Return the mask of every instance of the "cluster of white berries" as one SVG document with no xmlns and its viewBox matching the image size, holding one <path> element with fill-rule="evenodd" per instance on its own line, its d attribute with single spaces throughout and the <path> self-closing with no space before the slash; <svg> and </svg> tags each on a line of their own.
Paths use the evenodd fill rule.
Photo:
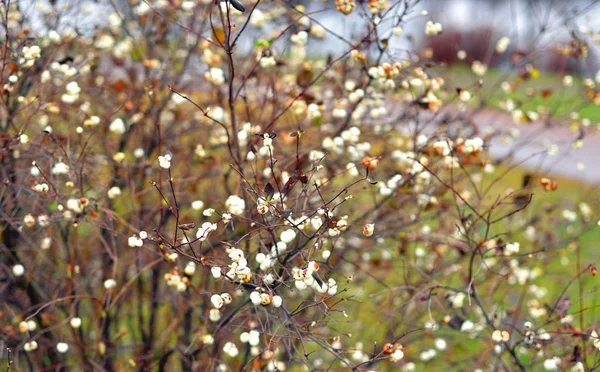
<svg viewBox="0 0 600 372">
<path fill-rule="evenodd" d="M 520 247 L 520 243 L 516 242 L 512 242 L 514 243 L 507 243 L 504 249 L 504 253 L 507 257 L 508 256 L 519 253 Z"/>
<path fill-rule="evenodd" d="M 445 140 L 439 140 L 434 142 L 432 146 L 435 152 L 440 156 L 447 156 L 451 154 L 452 150 L 453 144 L 452 140 L 448 139 L 443 139 Z"/>
<path fill-rule="evenodd" d="M 223 351 L 229 356 L 233 358 L 235 358 L 239 353 L 239 351 L 237 347 L 234 343 L 231 342 L 227 342 L 223 347 Z"/>
<path fill-rule="evenodd" d="M 68 200 L 67 201 L 66 206 L 68 210 L 69 210 L 76 213 L 82 213 L 84 209 L 89 203 L 88 199 L 83 198 L 75 199 L 76 198 L 72 198 Z M 67 218 L 70 216 L 66 215 L 65 217 Z"/>
<path fill-rule="evenodd" d="M 462 151 L 460 151 L 466 154 L 476 153 L 480 153 L 483 148 L 483 141 L 480 137 L 476 137 L 471 139 L 467 139 L 462 143 L 461 144 L 461 139 L 457 139 L 457 144 Z"/>
<path fill-rule="evenodd" d="M 472 64 L 471 68 L 474 74 L 475 74 L 478 76 L 483 76 L 487 72 L 488 66 L 484 64 L 477 60 L 475 60 Z"/>
<path fill-rule="evenodd" d="M 327 137 L 324 138 L 321 145 L 325 150 L 342 155 L 345 149 L 349 157 L 353 161 L 357 161 L 366 155 L 366 154 L 371 148 L 371 144 L 368 142 L 359 142 L 361 132 L 359 128 L 354 126 L 343 131 L 339 136 L 333 138 Z"/>
<path fill-rule="evenodd" d="M 557 370 L 560 368 L 561 360 L 559 357 L 555 356 L 554 357 L 546 359 L 543 364 L 545 370 Z"/>
<path fill-rule="evenodd" d="M 510 339 L 510 333 L 504 330 L 500 330 L 496 329 L 492 334 L 492 340 L 497 343 L 504 342 L 508 342 Z"/>
<path fill-rule="evenodd" d="M 277 261 L 277 256 L 284 254 L 287 250 L 287 245 L 284 241 L 280 241 L 273 245 L 269 254 L 265 254 L 261 252 L 256 255 L 255 259 L 259 266 L 260 270 L 266 271 L 273 267 Z"/>
<path fill-rule="evenodd" d="M 207 81 L 216 86 L 220 86 L 224 84 L 225 82 L 225 78 L 223 70 L 219 68 L 215 67 L 211 67 L 208 71 L 204 73 L 204 77 Z"/>
<path fill-rule="evenodd" d="M 21 333 L 32 332 L 36 330 L 37 329 L 37 325 L 34 320 L 30 320 L 26 321 L 21 321 L 19 324 L 19 330 Z"/>
<path fill-rule="evenodd" d="M 68 174 L 70 170 L 70 167 L 66 164 L 63 162 L 59 162 L 55 164 L 51 170 L 51 173 L 54 175 L 59 175 Z"/>
<path fill-rule="evenodd" d="M 248 343 L 250 346 L 255 347 L 259 345 L 260 343 L 260 332 L 256 330 L 252 330 L 248 332 L 244 332 L 240 334 L 240 341 L 243 343 Z"/>
<path fill-rule="evenodd" d="M 327 282 L 315 279 L 316 274 L 319 269 L 319 265 L 314 261 L 310 261 L 305 269 L 301 269 L 296 267 L 292 270 L 295 281 L 295 287 L 300 290 L 304 290 L 310 287 L 319 293 L 326 293 L 331 296 L 336 295 L 338 288 L 336 281 L 332 278 L 329 278 Z"/>
<path fill-rule="evenodd" d="M 216 223 L 204 222 L 198 230 L 195 237 L 201 241 L 205 241 L 207 239 L 209 234 L 213 231 L 217 230 L 218 226 Z"/>
<path fill-rule="evenodd" d="M 273 156 L 274 154 L 273 140 L 267 132 L 263 136 L 263 146 L 261 146 L 258 150 L 258 156 L 261 158 L 267 158 Z M 270 172 L 270 168 L 268 168 L 269 170 Z M 249 154 L 252 153 L 251 151 Z M 252 159 L 247 159 L 250 160 Z"/>
<path fill-rule="evenodd" d="M 34 65 L 35 61 L 41 57 L 41 49 L 40 47 L 36 45 L 29 46 L 31 47 L 25 46 L 22 50 L 23 56 L 19 61 L 22 66 L 26 68 L 32 67 Z"/>
<path fill-rule="evenodd" d="M 402 350 L 403 346 L 397 343 L 394 344 L 390 343 L 385 343 L 382 350 L 383 354 L 388 356 L 391 362 L 398 362 L 404 358 L 404 354 Z M 358 350 L 361 352 L 355 357 L 362 357 L 363 353 L 362 352 L 362 344 L 359 344 L 360 348 Z"/>
<path fill-rule="evenodd" d="M 437 352 L 435 349 L 431 348 L 420 353 L 419 357 L 421 361 L 425 362 L 429 361 L 433 359 L 437 356 Z"/>
<path fill-rule="evenodd" d="M 159 162 L 159 166 L 164 169 L 169 169 L 171 165 L 172 156 L 170 154 L 166 154 L 158 157 Z"/>
<path fill-rule="evenodd" d="M 368 3 L 368 7 L 370 11 L 372 14 L 376 14 L 382 12 L 386 9 L 388 5 L 388 1 L 386 0 L 377 0 L 373 1 L 369 1 Z"/>
<path fill-rule="evenodd" d="M 440 34 L 443 30 L 442 24 L 438 22 L 428 21 L 425 25 L 425 31 L 426 35 L 431 36 Z"/>
<path fill-rule="evenodd" d="M 256 306 L 260 305 L 265 306 L 271 304 L 278 309 L 282 304 L 282 298 L 278 295 L 273 296 L 272 294 L 259 291 L 261 290 L 255 290 L 250 293 L 250 299 L 252 303 Z"/>
<path fill-rule="evenodd" d="M 164 277 L 169 287 L 173 287 L 179 292 L 184 292 L 190 284 L 189 278 L 185 276 L 181 276 L 175 269 L 170 272 L 165 274 Z M 187 270 L 187 265 L 186 268 Z M 195 270 L 195 265 L 194 268 Z"/>
<path fill-rule="evenodd" d="M 213 294 L 210 299 L 212 304 L 215 308 L 220 310 L 222 308 L 226 305 L 231 303 L 233 299 L 232 300 L 232 296 L 228 293 L 223 293 L 221 294 Z"/>
<path fill-rule="evenodd" d="M 308 38 L 308 33 L 305 31 L 301 31 L 299 32 L 290 36 L 290 41 L 295 44 L 302 45 L 306 45 Z"/>
<path fill-rule="evenodd" d="M 24 344 L 23 349 L 27 352 L 33 351 L 37 349 L 38 347 L 38 346 L 37 342 L 34 340 L 31 341 L 29 341 Z"/>
<path fill-rule="evenodd" d="M 236 215 L 240 215 L 244 213 L 245 209 L 245 200 L 240 197 L 236 195 L 230 195 L 227 199 L 225 203 L 225 205 L 229 213 Z"/>
<path fill-rule="evenodd" d="M 265 15 L 262 11 L 258 9 L 254 9 L 254 10 L 251 15 L 249 21 L 252 26 L 258 28 L 262 28 L 266 22 L 267 21 L 267 17 Z"/>
<path fill-rule="evenodd" d="M 350 103 L 356 103 L 365 96 L 365 91 L 362 89 L 356 87 L 356 82 L 352 80 L 347 80 L 344 85 L 345 89 L 349 92 L 348 95 L 348 99 Z"/>
<path fill-rule="evenodd" d="M 143 245 L 143 239 L 147 239 L 147 234 L 145 231 L 141 231 L 138 235 L 134 234 L 128 238 L 128 243 L 129 247 L 142 247 Z"/>
<path fill-rule="evenodd" d="M 67 104 L 71 104 L 75 102 L 79 99 L 79 95 L 81 91 L 81 89 L 78 84 L 77 82 L 73 81 L 68 83 L 65 87 L 66 93 L 62 94 L 61 99 L 62 102 Z"/>
<path fill-rule="evenodd" d="M 264 56 L 260 57 L 259 63 L 260 65 L 263 69 L 267 69 L 276 65 L 276 61 L 274 57 L 275 56 L 269 55 L 271 56 Z"/>
<path fill-rule="evenodd" d="M 234 248 L 228 247 L 227 250 L 228 255 L 232 262 L 229 266 L 229 270 L 226 275 L 229 279 L 234 280 L 235 277 L 240 281 L 244 283 L 250 282 L 253 276 L 251 270 L 247 265 L 248 265 L 247 259 L 244 256 L 244 252 L 238 248 Z"/>
<path fill-rule="evenodd" d="M 547 312 L 546 308 L 541 304 L 539 302 L 537 299 L 532 299 L 527 302 L 529 313 L 529 314 L 533 319 L 537 319 L 546 316 Z"/>
<path fill-rule="evenodd" d="M 386 62 L 378 66 L 369 68 L 368 73 L 370 77 L 374 79 L 377 84 L 384 89 L 392 89 L 396 87 L 395 83 L 393 79 L 398 76 L 401 69 L 403 67 L 401 63 L 397 63 L 391 64 Z"/>
</svg>

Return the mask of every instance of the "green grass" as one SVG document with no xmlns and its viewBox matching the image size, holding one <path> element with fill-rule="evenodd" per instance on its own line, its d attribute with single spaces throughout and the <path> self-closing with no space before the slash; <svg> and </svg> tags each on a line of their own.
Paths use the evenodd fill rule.
<svg viewBox="0 0 600 372">
<path fill-rule="evenodd" d="M 540 265 L 536 258 L 523 261 L 522 266 L 532 268 L 539 266 L 543 271 L 543 275 L 526 283 L 524 287 L 519 285 L 511 286 L 504 282 L 497 288 L 489 286 L 493 279 L 488 278 L 480 284 L 479 293 L 485 293 L 484 306 L 489 306 L 488 293 L 492 293 L 493 303 L 505 305 L 504 311 L 518 303 L 520 290 L 534 284 L 548 288 L 548 293 L 539 303 L 552 307 L 575 274 L 595 261 L 597 244 L 600 239 L 600 229 L 593 224 L 592 229 L 580 236 L 570 235 L 560 226 L 562 207 L 567 206 L 575 210 L 579 202 L 586 201 L 594 208 L 589 199 L 593 195 L 594 187 L 577 180 L 561 177 L 552 177 L 559 184 L 555 192 L 544 192 L 538 183 L 539 177 L 534 174 L 531 191 L 534 195 L 531 205 L 507 223 L 501 223 L 494 227 L 494 233 L 510 231 L 510 241 L 521 242 L 521 252 L 531 252 L 545 247 L 535 246 L 527 240 L 516 219 L 522 217 L 528 218 L 544 212 L 553 206 L 557 206 L 539 228 L 538 232 L 555 231 L 560 238 L 576 243 L 561 245 L 545 252 L 547 264 Z M 407 304 L 403 301 L 398 302 L 395 297 L 406 297 L 400 292 L 389 291 L 381 284 L 373 280 L 361 280 L 360 284 L 351 282 L 349 295 L 357 295 L 355 299 L 343 303 L 341 307 L 347 312 L 348 318 L 339 313 L 334 313 L 331 328 L 334 334 L 352 334 L 342 340 L 345 347 L 352 347 L 357 340 L 363 341 L 364 351 L 373 351 L 375 342 L 377 351 L 390 337 L 389 330 L 393 320 L 395 329 L 407 330 L 422 326 L 428 315 L 423 313 L 419 318 L 419 323 L 402 323 L 399 311 L 391 312 L 388 318 L 388 306 L 396 309 Z M 491 353 L 493 345 L 488 341 L 489 334 L 485 331 L 477 339 L 470 339 L 467 335 L 444 326 L 437 311 L 434 316 L 441 326 L 440 331 L 415 334 L 402 340 L 407 361 L 416 362 L 418 371 L 449 367 L 453 370 L 466 370 L 471 366 L 473 355 Z M 588 308 L 600 305 L 595 278 L 586 273 L 582 278 L 584 297 L 580 302 L 579 283 L 575 280 L 564 293 L 570 297 L 573 304 L 568 313 L 575 314 L 581 308 Z M 395 260 L 392 269 L 373 271 L 380 280 L 393 287 L 401 285 L 405 271 L 415 272 L 414 268 L 407 266 L 415 260 L 414 251 L 415 246 L 411 245 L 403 260 Z M 533 171 L 518 167 L 513 169 L 490 189 L 484 202 L 491 203 L 499 195 L 505 195 L 508 189 L 519 190 L 524 175 Z M 425 364 L 419 361 L 419 353 L 433 347 L 435 338 L 444 338 L 448 343 L 448 352 L 466 357 L 451 366 L 445 365 L 443 352 L 438 351 L 438 357 Z M 464 273 L 459 272 L 448 276 L 441 274 L 433 278 L 443 284 L 464 289 Z M 584 313 L 584 325 L 600 322 L 597 311 L 589 310 Z M 482 190 L 495 178 L 509 169 L 505 166 L 500 166 L 493 174 L 484 177 Z M 387 234 L 386 243 L 391 251 L 399 244 L 394 234 Z M 366 205 L 372 202 L 368 193 L 360 194 L 354 196 Z M 377 365 L 378 370 L 394 370 L 394 365 L 384 362 Z M 449 254 L 443 266 L 448 266 L 451 262 L 465 262 L 456 260 L 456 255 Z M 415 300 L 413 312 L 423 308 L 423 301 Z M 357 334 L 356 323 L 350 319 L 359 319 L 364 326 Z M 471 320 L 477 320 L 465 299 L 465 308 L 469 310 Z M 535 355 L 532 350 L 528 356 L 520 356 L 524 362 Z M 580 249 L 579 268 L 577 260 L 577 243 Z M 434 229 L 439 221 L 435 220 L 428 224 Z M 368 246 L 365 251 L 377 252 L 373 246 Z M 579 327 L 579 317 L 575 315 L 575 326 Z M 522 314 L 526 314 L 526 301 L 524 300 Z M 438 291 L 438 298 L 443 300 L 443 291 Z M 546 318 L 542 317 L 536 322 L 539 326 Z M 512 365 L 506 353 L 502 357 Z M 527 314 L 520 319 L 530 319 Z M 512 209 L 514 205 L 498 213 Z M 533 298 L 528 293 L 526 300 Z"/>
<path fill-rule="evenodd" d="M 490 68 L 485 75 L 481 78 L 473 73 L 468 64 L 457 64 L 441 67 L 435 71 L 445 79 L 448 88 L 459 87 L 470 90 L 474 96 L 472 104 L 476 105 L 483 102 L 499 109 L 501 101 L 510 98 L 524 111 L 537 111 L 541 107 L 548 108 L 555 118 L 567 119 L 573 111 L 578 113 L 581 118 L 586 118 L 593 122 L 600 122 L 600 108 L 588 99 L 586 95 L 586 88 L 581 77 L 573 76 L 573 84 L 567 87 L 562 84 L 563 75 L 545 71 L 539 71 L 539 76 L 526 80 L 518 85 L 519 77 L 515 71 Z M 515 89 L 510 93 L 505 93 L 500 86 L 503 81 L 510 82 Z M 542 91 L 547 91 L 551 94 L 546 97 L 542 96 Z M 479 89 L 478 84 L 479 79 L 483 80 L 483 85 Z"/>
</svg>

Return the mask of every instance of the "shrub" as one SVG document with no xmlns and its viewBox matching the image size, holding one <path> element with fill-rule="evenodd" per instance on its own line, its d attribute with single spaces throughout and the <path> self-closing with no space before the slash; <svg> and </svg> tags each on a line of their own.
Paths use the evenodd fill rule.
<svg viewBox="0 0 600 372">
<path fill-rule="evenodd" d="M 597 273 L 586 247 L 598 236 L 594 219 L 597 194 L 581 192 L 542 167 L 525 172 L 511 161 L 515 150 L 542 136 L 544 125 L 567 118 L 577 134 L 530 156 L 543 161 L 579 148 L 595 126 L 576 112 L 560 115 L 549 109 L 528 110 L 510 95 L 528 86 L 540 73 L 530 62 L 534 51 L 513 55 L 514 65 L 500 87 L 503 124 L 489 130 L 476 119 L 487 103 L 474 105 L 488 72 L 486 60 L 472 62 L 471 84 L 449 85 L 428 52 L 410 51 L 400 60 L 395 44 L 416 16 L 417 1 L 335 1 L 335 9 L 322 5 L 337 21 L 349 14 L 360 15 L 351 38 L 325 28 L 307 7 L 286 2 L 188 1 L 145 2 L 75 9 L 64 3 L 37 4 L 35 11 L 10 1 L 2 4 L 1 125 L 1 304 L 3 355 L 8 369 L 141 370 L 274 370 L 295 369 L 412 370 L 426 363 L 457 368 L 531 369 L 591 368 L 597 359 L 592 277 Z M 307 43 L 327 48 L 332 39 L 348 48 L 325 59 L 306 54 Z M 590 103 L 598 97 L 594 81 L 587 79 L 577 102 Z M 424 31 L 434 40 L 443 36 L 443 25 L 429 18 Z M 107 22 L 92 30 L 84 21 L 110 8 Z M 495 158 L 489 148 L 502 140 L 514 150 Z M 509 119 L 525 128 L 543 128 L 521 139 Z M 84 23 L 68 28 L 60 19 L 76 14 Z M 569 28 L 579 18 L 567 18 Z"/>
</svg>

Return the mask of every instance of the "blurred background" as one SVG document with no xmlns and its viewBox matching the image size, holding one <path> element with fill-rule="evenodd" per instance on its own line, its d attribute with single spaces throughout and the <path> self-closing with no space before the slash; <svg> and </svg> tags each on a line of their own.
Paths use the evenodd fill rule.
<svg viewBox="0 0 600 372">
<path fill-rule="evenodd" d="M 456 62 L 457 51 L 464 50 L 467 54 L 467 62 L 474 60 L 486 61 L 492 66 L 508 64 L 510 56 L 509 52 L 500 56 L 493 56 L 493 49 L 497 40 L 505 36 L 511 39 L 511 51 L 536 49 L 536 67 L 551 71 L 584 74 L 595 74 L 600 67 L 597 44 L 589 44 L 589 58 L 576 60 L 556 55 L 555 51 L 559 46 L 570 43 L 574 30 L 566 25 L 573 22 L 578 24 L 578 32 L 585 34 L 600 28 L 600 9 L 598 0 L 421 0 L 407 19 L 403 37 L 391 37 L 390 44 L 399 57 L 405 57 L 408 50 L 421 50 L 425 47 L 432 47 L 434 60 L 445 62 Z M 92 33 L 98 25 L 106 24 L 113 10 L 118 9 L 122 12 L 131 11 L 131 7 L 124 6 L 122 0 L 76 1 L 68 0 L 52 2 L 63 6 L 63 15 L 57 25 L 52 25 L 59 33 L 74 30 L 87 34 Z M 363 34 L 365 26 L 364 16 L 368 14 L 364 0 L 362 6 L 357 6 L 357 11 L 345 16 L 335 11 L 334 1 L 288 1 L 290 5 L 302 4 L 324 27 L 348 39 Z M 32 28 L 42 36 L 48 29 L 39 14 L 50 8 L 51 3 L 44 0 L 20 0 L 20 6 L 24 13 L 33 20 Z M 329 33 L 326 38 L 326 50 L 319 42 L 309 46 L 308 53 L 319 54 L 342 53 L 348 46 Z M 434 37 L 426 37 L 423 31 L 424 25 L 429 19 L 441 23 L 444 28 L 443 33 Z M 248 42 L 240 44 L 240 49 L 252 50 L 252 32 L 247 33 Z M 147 3 L 159 7 L 158 3 L 165 0 Z M 429 15 L 421 15 L 424 10 Z M 247 1 L 247 6 L 253 2 Z"/>
</svg>

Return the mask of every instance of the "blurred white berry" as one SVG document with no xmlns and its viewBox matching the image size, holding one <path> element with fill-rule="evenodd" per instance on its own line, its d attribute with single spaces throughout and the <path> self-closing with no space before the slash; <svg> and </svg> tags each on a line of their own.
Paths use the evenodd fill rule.
<svg viewBox="0 0 600 372">
<path fill-rule="evenodd" d="M 160 167 L 165 169 L 169 169 L 171 165 L 171 160 L 172 158 L 170 154 L 166 154 L 162 156 L 159 156 L 158 158 Z"/>
<path fill-rule="evenodd" d="M 441 33 L 443 29 L 442 25 L 438 22 L 428 21 L 425 26 L 425 31 L 426 35 L 430 36 L 437 35 Z"/>
<path fill-rule="evenodd" d="M 125 133 L 126 129 L 126 127 L 124 122 L 121 118 L 117 118 L 113 120 L 109 126 L 109 130 L 113 133 L 121 135 Z"/>
<path fill-rule="evenodd" d="M 272 305 L 276 308 L 277 308 L 281 307 L 282 303 L 282 299 L 281 296 L 275 295 L 277 296 L 273 296 L 272 303 Z"/>
<path fill-rule="evenodd" d="M 296 237 L 296 233 L 294 230 L 290 229 L 283 231 L 280 235 L 280 237 L 281 241 L 287 244 L 292 242 L 295 238 Z"/>
<path fill-rule="evenodd" d="M 68 351 L 69 347 L 69 346 L 67 343 L 63 342 L 59 342 L 58 344 L 57 342 L 56 348 L 59 353 L 65 353 Z"/>
<path fill-rule="evenodd" d="M 18 277 L 23 276 L 25 272 L 25 269 L 23 265 L 19 264 L 15 265 L 14 265 L 12 269 L 14 275 Z"/>
<path fill-rule="evenodd" d="M 374 224 L 365 224 L 363 230 L 363 232 L 364 236 L 369 237 L 373 235 L 374 231 Z"/>
<path fill-rule="evenodd" d="M 244 213 L 245 209 L 245 200 L 236 195 L 230 195 L 227 199 L 225 203 L 225 205 L 230 213 L 236 215 L 240 215 Z"/>
<path fill-rule="evenodd" d="M 218 322 L 221 318 L 221 314 L 219 310 L 215 308 L 214 308 L 209 311 L 209 320 L 212 322 Z"/>
<path fill-rule="evenodd" d="M 260 293 L 256 291 L 252 291 L 250 295 L 250 299 L 253 304 L 257 306 L 257 305 L 261 304 L 262 299 L 261 298 Z"/>
<path fill-rule="evenodd" d="M 221 309 L 224 305 L 224 301 L 219 294 L 215 294 L 210 297 L 211 302 L 216 309 Z"/>
<path fill-rule="evenodd" d="M 82 322 L 81 318 L 77 317 L 75 317 L 70 320 L 70 326 L 73 328 L 79 328 L 81 326 Z"/>
<path fill-rule="evenodd" d="M 114 279 L 111 278 L 104 281 L 104 288 L 108 290 L 108 289 L 112 289 L 116 287 L 116 283 L 117 284 L 115 279 Z"/>
<path fill-rule="evenodd" d="M 190 261 L 186 266 L 184 270 L 184 273 L 189 276 L 191 276 L 195 273 L 196 269 L 196 265 L 194 262 Z"/>
<path fill-rule="evenodd" d="M 108 190 L 107 195 L 109 199 L 113 199 L 121 195 L 121 189 L 115 185 Z"/>
<path fill-rule="evenodd" d="M 60 163 L 55 164 L 51 171 L 52 174 L 55 175 L 67 174 L 70 170 L 70 167 L 66 164 L 62 162 L 58 162 Z"/>
<path fill-rule="evenodd" d="M 30 341 L 24 344 L 24 350 L 27 352 L 32 351 L 37 349 L 38 345 L 36 341 Z"/>
</svg>

